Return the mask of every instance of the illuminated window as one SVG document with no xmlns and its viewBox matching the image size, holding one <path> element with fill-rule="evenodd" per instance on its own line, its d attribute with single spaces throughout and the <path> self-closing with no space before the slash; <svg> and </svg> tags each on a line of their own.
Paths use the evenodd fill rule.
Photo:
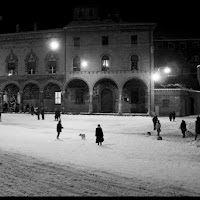
<svg viewBox="0 0 200 200">
<path fill-rule="evenodd" d="M 7 70 L 8 75 L 13 75 L 17 73 L 18 58 L 17 57 L 13 52 L 12 49 L 9 55 L 8 55 L 6 59 L 7 68 L 6 72 Z"/>
<path fill-rule="evenodd" d="M 55 104 L 61 104 L 61 92 L 55 92 Z"/>
<path fill-rule="evenodd" d="M 50 52 L 46 57 L 46 70 L 48 74 L 56 74 L 58 68 L 57 64 L 58 66 L 58 57 L 54 52 Z"/>
<path fill-rule="evenodd" d="M 38 58 L 37 57 L 31 48 L 30 54 L 29 52 L 27 55 L 25 61 L 25 65 L 27 74 L 35 74 L 36 72 Z"/>
<path fill-rule="evenodd" d="M 77 55 L 75 58 L 74 56 L 73 63 L 73 71 L 80 71 L 80 59 Z"/>
<path fill-rule="evenodd" d="M 101 65 L 102 71 L 108 71 L 110 67 L 109 65 L 110 65 L 109 61 L 109 57 L 106 55 L 102 57 L 101 61 Z"/>
<path fill-rule="evenodd" d="M 138 60 L 139 60 L 137 55 L 132 55 L 131 58 L 131 70 L 138 70 Z"/>
</svg>

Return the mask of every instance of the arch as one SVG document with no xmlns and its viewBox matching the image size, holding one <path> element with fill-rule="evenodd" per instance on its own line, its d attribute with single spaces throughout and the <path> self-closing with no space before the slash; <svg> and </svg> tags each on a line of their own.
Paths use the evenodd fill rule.
<svg viewBox="0 0 200 200">
<path fill-rule="evenodd" d="M 64 85 L 60 82 L 56 80 L 51 79 L 47 81 L 41 88 L 42 91 L 44 91 L 44 89 L 47 85 L 52 83 L 58 85 L 61 89 L 63 86 Z"/>
<path fill-rule="evenodd" d="M 89 110 L 89 87 L 85 80 L 83 80 L 78 78 L 74 78 L 69 81 L 68 82 L 65 88 L 65 105 L 67 105 L 66 110 L 69 112 L 88 112 Z"/>
<path fill-rule="evenodd" d="M 93 89 L 93 112 L 105 112 L 113 113 L 115 112 L 119 109 L 117 109 L 118 104 L 116 100 L 119 96 L 118 85 L 112 79 L 108 78 L 101 78 L 94 84 Z"/>
<path fill-rule="evenodd" d="M 140 79 L 136 78 L 132 78 L 128 80 L 123 84 L 122 93 L 122 95 L 124 99 L 124 102 L 122 106 L 122 111 L 126 113 L 126 112 L 129 113 L 129 112 L 134 113 L 147 113 L 148 109 L 148 88 L 146 84 Z"/>
<path fill-rule="evenodd" d="M 16 84 L 10 83 L 11 84 L 7 84 L 4 88 L 3 93 L 3 111 L 6 112 L 10 111 L 11 112 L 16 111 L 16 108 L 18 113 L 19 109 L 19 105 L 18 98 L 19 92 L 19 88 Z"/>
</svg>

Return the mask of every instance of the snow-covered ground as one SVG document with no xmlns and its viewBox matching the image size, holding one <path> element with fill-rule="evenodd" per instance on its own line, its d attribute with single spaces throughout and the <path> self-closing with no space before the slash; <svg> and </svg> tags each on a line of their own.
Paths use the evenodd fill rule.
<svg viewBox="0 0 200 200">
<path fill-rule="evenodd" d="M 159 117 L 161 125 L 163 140 L 157 140 L 156 133 L 153 129 L 152 117 L 140 116 L 72 115 L 61 115 L 63 128 L 59 140 L 56 139 L 56 122 L 53 114 L 45 114 L 45 120 L 37 120 L 37 117 L 29 114 L 3 114 L 0 126 L 0 196 L 200 196 L 200 135 L 197 141 L 194 140 L 194 135 L 188 135 L 184 139 L 179 128 L 182 118 L 186 121 L 188 129 L 193 133 L 196 116 L 176 118 L 175 122 L 170 122 L 167 117 Z M 98 146 L 95 142 L 95 129 L 100 123 L 104 133 L 104 141 L 102 146 Z M 79 134 L 84 132 L 86 139 L 82 140 Z M 146 135 L 149 130 L 151 132 L 151 136 Z"/>
</svg>

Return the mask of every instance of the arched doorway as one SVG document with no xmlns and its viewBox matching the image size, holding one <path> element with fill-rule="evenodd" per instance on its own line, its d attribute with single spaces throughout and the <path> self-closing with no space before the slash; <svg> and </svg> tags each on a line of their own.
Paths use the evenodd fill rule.
<svg viewBox="0 0 200 200">
<path fill-rule="evenodd" d="M 14 84 L 10 84 L 6 86 L 3 92 L 3 112 L 19 112 L 20 101 L 19 96 L 19 88 Z"/>
<path fill-rule="evenodd" d="M 57 93 L 59 94 L 58 97 L 61 98 L 61 89 L 57 84 L 53 83 L 49 83 L 44 89 L 43 103 L 44 107 L 45 110 L 48 111 L 52 112 L 56 110 L 54 109 L 59 109 L 61 112 L 61 101 L 60 103 L 56 103 Z"/>
<path fill-rule="evenodd" d="M 22 105 L 23 103 L 23 108 L 26 108 L 28 106 L 30 109 L 32 105 L 33 107 L 37 107 L 41 106 L 39 104 L 39 88 L 36 84 L 30 83 L 28 84 L 24 87 L 22 99 L 23 101 Z"/>
<path fill-rule="evenodd" d="M 146 84 L 141 80 L 139 79 L 134 78 L 126 82 L 123 87 L 123 95 L 124 101 L 122 107 L 122 112 L 127 113 L 147 113 L 148 109 L 148 93 Z"/>
<path fill-rule="evenodd" d="M 89 110 L 89 88 L 86 82 L 82 80 L 76 79 L 74 79 L 69 82 L 65 90 L 65 111 L 70 112 L 77 113 L 84 112 L 88 112 Z"/>
<path fill-rule="evenodd" d="M 107 78 L 105 78 L 100 80 L 94 85 L 93 90 L 93 112 L 96 113 L 115 113 L 118 109 L 118 96 L 119 96 L 118 92 L 118 88 L 115 82 Z"/>
<path fill-rule="evenodd" d="M 113 95 L 111 90 L 109 89 L 104 89 L 101 93 L 101 112 L 106 113 L 111 113 L 113 110 Z"/>
</svg>

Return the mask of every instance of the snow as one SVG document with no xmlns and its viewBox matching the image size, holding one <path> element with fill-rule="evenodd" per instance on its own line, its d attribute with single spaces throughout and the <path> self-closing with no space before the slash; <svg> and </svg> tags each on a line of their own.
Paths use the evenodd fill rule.
<svg viewBox="0 0 200 200">
<path fill-rule="evenodd" d="M 62 115 L 62 124 L 64 128 L 60 135 L 60 140 L 56 139 L 56 129 L 57 121 L 54 121 L 54 114 L 45 114 L 45 120 L 38 120 L 37 116 L 28 114 L 3 113 L 0 125 L 0 179 L 1 185 L 0 196 L 92 196 L 200 196 L 200 178 L 200 142 L 199 137 L 195 142 L 194 135 L 187 135 L 183 139 L 179 127 L 183 118 L 186 122 L 188 130 L 194 134 L 196 116 L 183 117 L 179 117 L 174 121 L 170 122 L 168 117 L 159 117 L 161 124 L 161 135 L 164 140 L 157 140 L 156 132 L 153 129 L 152 117 L 146 116 L 123 116 L 93 115 Z M 95 142 L 95 129 L 100 123 L 104 133 L 104 141 L 102 146 L 98 146 Z M 86 139 L 82 140 L 79 134 L 84 132 Z M 152 132 L 149 137 L 146 132 Z M 59 184 L 64 189 L 58 189 Z"/>
</svg>

